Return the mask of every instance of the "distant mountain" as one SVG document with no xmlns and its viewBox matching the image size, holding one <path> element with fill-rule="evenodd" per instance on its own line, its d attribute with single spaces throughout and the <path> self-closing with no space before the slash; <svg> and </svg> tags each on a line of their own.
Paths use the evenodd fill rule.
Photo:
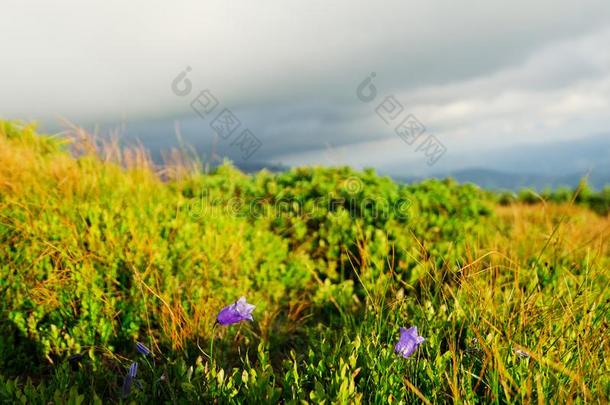
<svg viewBox="0 0 610 405">
<path fill-rule="evenodd" d="M 555 188 L 562 186 L 575 187 L 582 177 L 588 177 L 589 184 L 598 189 L 610 184 L 610 134 L 602 134 L 581 139 L 520 145 L 496 150 L 466 152 L 453 154 L 449 152 L 435 167 L 437 171 L 421 173 L 421 166 L 415 167 L 400 163 L 388 166 L 383 172 L 401 181 L 415 181 L 430 177 L 437 178 L 452 177 L 461 182 L 471 182 L 489 189 L 507 189 L 514 190 L 528 187 L 540 190 L 548 187 Z M 410 172 L 418 175 L 403 175 Z"/>
<path fill-rule="evenodd" d="M 575 174 L 583 175 L 591 170 L 601 173 L 610 167 L 610 133 L 578 139 L 516 145 L 502 148 L 482 150 L 480 149 L 455 151 L 451 149 L 431 168 L 422 161 L 402 161 L 388 162 L 379 170 L 390 175 L 407 177 L 441 175 L 481 169 L 512 174 L 523 174 L 528 176 L 541 175 L 547 175 L 555 179 L 566 175 L 567 180 Z"/>
<path fill-rule="evenodd" d="M 587 174 L 586 172 L 555 176 L 547 174 L 527 173 L 511 173 L 481 168 L 475 168 L 423 177 L 396 177 L 395 180 L 403 182 L 415 182 L 423 180 L 425 178 L 442 178 L 451 177 L 462 183 L 473 183 L 478 185 L 483 188 L 494 190 L 516 190 L 526 188 L 532 188 L 538 190 L 549 188 L 555 189 L 559 187 L 566 187 L 573 188 L 577 186 L 579 182 L 583 177 L 587 177 L 588 183 L 593 187 L 597 189 L 601 189 L 605 186 L 610 185 L 610 166 L 603 170 L 592 171 Z"/>
<path fill-rule="evenodd" d="M 237 164 L 236 165 L 240 170 L 244 172 L 249 173 L 257 172 L 264 169 L 273 172 L 281 172 L 286 171 L 290 169 L 290 167 L 282 165 L 263 162 L 258 162 L 260 161 L 254 162 L 245 161 Z"/>
<path fill-rule="evenodd" d="M 588 175 L 590 184 L 598 189 L 610 184 L 610 132 L 579 139 L 527 144 L 488 150 L 449 150 L 435 166 L 429 168 L 422 159 L 389 162 L 376 168 L 379 173 L 387 175 L 399 181 L 414 181 L 432 177 L 439 178 L 452 177 L 461 182 L 471 182 L 490 189 L 516 189 L 531 187 L 539 190 L 547 187 L 576 186 L 581 178 Z M 163 163 L 163 151 L 181 145 L 212 166 L 227 156 L 237 167 L 246 172 L 255 172 L 265 168 L 274 172 L 288 170 L 289 166 L 271 163 L 278 160 L 272 149 L 254 155 L 252 160 L 243 160 L 239 155 L 239 150 L 229 142 L 218 138 L 204 121 L 197 119 L 182 120 L 179 127 L 170 119 L 159 119 L 132 123 L 119 131 L 124 144 L 140 142 L 148 149 L 155 162 Z M 265 139 L 266 145 L 289 144 L 288 138 L 281 139 Z M 296 154 L 302 145 L 296 142 L 293 146 Z M 102 128 L 102 133 L 111 128 Z"/>
<path fill-rule="evenodd" d="M 581 139 L 517 146 L 489 152 L 479 156 L 477 167 L 512 173 L 522 173 L 526 174 L 535 173 L 549 175 L 553 177 L 564 176 L 568 178 L 575 173 L 585 173 L 590 170 L 597 171 L 610 168 L 610 134 L 602 134 Z"/>
</svg>

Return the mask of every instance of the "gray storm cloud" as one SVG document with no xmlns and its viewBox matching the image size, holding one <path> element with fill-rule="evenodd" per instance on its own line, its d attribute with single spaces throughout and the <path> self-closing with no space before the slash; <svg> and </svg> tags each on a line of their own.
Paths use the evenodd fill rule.
<svg viewBox="0 0 610 405">
<path fill-rule="evenodd" d="M 375 85 L 382 96 L 393 95 L 453 151 L 480 149 L 523 142 L 582 137 L 609 129 L 610 67 L 607 45 L 610 41 L 610 2 L 600 0 L 570 1 L 461 2 L 373 1 L 300 2 L 293 0 L 259 2 L 183 1 L 152 6 L 144 1 L 121 2 L 111 1 L 88 3 L 61 0 L 51 3 L 11 0 L 3 4 L 2 48 L 0 115 L 9 118 L 36 119 L 52 125 L 60 116 L 82 124 L 126 124 L 133 135 L 161 144 L 174 133 L 174 120 L 178 120 L 189 141 L 206 149 L 213 141 L 214 133 L 191 112 L 187 101 L 170 92 L 170 81 L 188 65 L 193 69 L 189 77 L 196 89 L 208 88 L 264 141 L 258 159 L 289 164 L 343 162 L 361 166 L 416 161 L 392 131 L 381 123 L 371 107 L 355 98 L 355 88 L 371 71 L 376 73 Z"/>
</svg>

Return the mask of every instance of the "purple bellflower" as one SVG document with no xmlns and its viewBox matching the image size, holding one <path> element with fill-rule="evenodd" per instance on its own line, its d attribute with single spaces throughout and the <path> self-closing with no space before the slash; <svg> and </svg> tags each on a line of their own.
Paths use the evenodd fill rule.
<svg viewBox="0 0 610 405">
<path fill-rule="evenodd" d="M 395 352 L 405 358 L 407 358 L 413 354 L 419 345 L 425 341 L 424 337 L 419 336 L 417 330 L 417 326 L 412 327 L 408 329 L 400 327 L 400 338 L 394 349 Z"/>
<path fill-rule="evenodd" d="M 128 375 L 132 379 L 136 377 L 138 368 L 138 364 L 137 362 L 133 362 L 130 367 Z"/>
<path fill-rule="evenodd" d="M 146 346 L 139 342 L 136 342 L 136 348 L 139 353 L 145 356 L 149 355 L 151 353 L 150 351 Z"/>
<path fill-rule="evenodd" d="M 125 378 L 124 383 L 122 389 L 122 393 L 123 397 L 127 397 L 130 394 L 131 390 L 132 384 L 134 381 L 137 374 L 138 364 L 137 362 L 133 362 L 130 367 L 127 375 Z"/>
<path fill-rule="evenodd" d="M 223 308 L 219 313 L 217 317 L 218 323 L 222 325 L 229 325 L 234 324 L 240 322 L 244 320 L 248 320 L 253 321 L 252 312 L 255 308 L 255 306 L 247 303 L 246 298 L 242 296 L 234 303 L 230 305 Z"/>
</svg>

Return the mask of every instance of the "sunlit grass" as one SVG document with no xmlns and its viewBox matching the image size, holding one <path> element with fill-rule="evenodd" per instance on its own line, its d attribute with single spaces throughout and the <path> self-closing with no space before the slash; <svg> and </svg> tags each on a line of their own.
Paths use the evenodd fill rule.
<svg viewBox="0 0 610 405">
<path fill-rule="evenodd" d="M 155 167 L 142 148 L 121 149 L 115 141 L 99 142 L 75 128 L 71 143 L 36 135 L 33 127 L 0 121 L 0 399 L 4 402 L 55 403 L 107 401 L 270 403 L 276 402 L 403 403 L 425 402 L 520 403 L 607 402 L 610 396 L 610 349 L 608 325 L 610 314 L 610 218 L 570 202 L 498 205 L 490 194 L 445 180 L 402 187 L 369 171 L 359 173 L 346 168 L 301 168 L 277 175 L 263 172 L 250 177 L 225 164 L 210 174 L 200 174 L 200 164 L 184 153 L 172 152 L 167 166 Z M 244 294 L 255 306 L 254 321 L 228 326 L 214 325 L 218 311 Z M 416 326 L 426 340 L 407 360 L 393 353 L 400 327 Z M 389 203 L 409 201 L 408 216 L 348 204 L 376 199 Z M 122 397 L 123 382 L 132 361 L 139 361 L 137 383 L 126 398 Z M 140 341 L 152 350 L 153 356 L 144 358 L 135 348 Z"/>
</svg>

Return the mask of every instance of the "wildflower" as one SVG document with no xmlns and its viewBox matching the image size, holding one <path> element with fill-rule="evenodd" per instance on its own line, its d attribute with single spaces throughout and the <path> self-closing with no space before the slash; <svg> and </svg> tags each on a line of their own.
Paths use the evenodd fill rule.
<svg viewBox="0 0 610 405">
<path fill-rule="evenodd" d="M 150 351 L 146 346 L 139 342 L 136 342 L 136 348 L 139 353 L 145 356 L 149 355 L 151 353 Z"/>
<path fill-rule="evenodd" d="M 405 358 L 407 358 L 413 354 L 419 345 L 425 341 L 424 337 L 419 336 L 417 330 L 417 326 L 412 327 L 408 329 L 400 327 L 400 338 L 398 342 L 395 346 L 395 352 Z"/>
<path fill-rule="evenodd" d="M 137 362 L 133 362 L 130 367 L 127 375 L 125 378 L 122 390 L 123 397 L 127 397 L 130 393 L 131 391 L 131 387 L 137 374 L 138 364 Z"/>
<path fill-rule="evenodd" d="M 77 371 L 81 362 L 82 358 L 83 360 L 83 356 L 81 353 L 70 356 L 68 359 L 70 365 L 72 369 L 72 370 Z"/>
<path fill-rule="evenodd" d="M 217 317 L 218 323 L 222 325 L 228 325 L 240 322 L 240 321 L 247 320 L 253 321 L 252 312 L 255 308 L 255 306 L 247 303 L 245 297 L 240 297 L 236 302 L 230 305 L 223 308 L 219 313 Z"/>
<path fill-rule="evenodd" d="M 136 377 L 137 372 L 138 368 L 138 364 L 137 362 L 133 362 L 130 367 L 129 371 L 128 376 L 132 378 L 132 379 Z"/>
<path fill-rule="evenodd" d="M 130 393 L 131 391 L 131 387 L 133 380 L 127 376 L 124 381 L 124 383 L 122 389 L 122 395 L 123 397 L 127 397 Z"/>
</svg>

